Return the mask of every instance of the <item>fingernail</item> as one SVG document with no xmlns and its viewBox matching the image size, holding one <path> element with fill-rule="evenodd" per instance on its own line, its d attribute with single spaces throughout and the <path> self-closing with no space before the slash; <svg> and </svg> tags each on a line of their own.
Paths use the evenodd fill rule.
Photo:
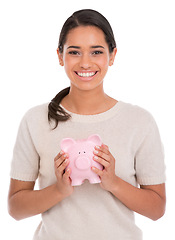
<svg viewBox="0 0 175 240">
<path fill-rule="evenodd" d="M 96 156 L 93 157 L 95 158 L 93 159 L 98 160 L 98 157 Z"/>
<path fill-rule="evenodd" d="M 98 151 L 96 150 L 95 149 L 94 154 L 98 154 Z"/>
<path fill-rule="evenodd" d="M 60 154 L 62 155 L 64 153 L 61 149 Z"/>
<path fill-rule="evenodd" d="M 95 146 L 95 148 L 100 149 L 100 146 Z"/>
</svg>

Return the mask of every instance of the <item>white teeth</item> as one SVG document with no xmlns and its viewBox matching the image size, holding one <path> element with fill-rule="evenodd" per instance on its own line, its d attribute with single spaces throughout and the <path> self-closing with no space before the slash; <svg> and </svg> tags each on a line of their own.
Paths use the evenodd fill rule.
<svg viewBox="0 0 175 240">
<path fill-rule="evenodd" d="M 77 72 L 78 75 L 82 77 L 90 77 L 94 75 L 95 75 L 96 72 L 90 72 L 86 73 L 82 72 L 84 73 L 80 72 Z"/>
</svg>

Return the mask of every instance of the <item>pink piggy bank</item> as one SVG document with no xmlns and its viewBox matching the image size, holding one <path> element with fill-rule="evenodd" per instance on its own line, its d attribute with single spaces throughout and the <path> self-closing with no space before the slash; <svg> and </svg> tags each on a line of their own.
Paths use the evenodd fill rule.
<svg viewBox="0 0 175 240">
<path fill-rule="evenodd" d="M 101 146 L 102 142 L 101 139 L 99 135 L 95 134 L 90 136 L 86 139 L 79 140 L 75 141 L 74 139 L 70 138 L 64 138 L 61 142 L 61 149 L 65 152 L 69 154 L 69 158 L 70 162 L 68 167 L 71 169 L 71 173 L 70 177 L 72 180 L 72 186 L 77 186 L 82 184 L 85 179 L 88 179 L 90 183 L 100 183 L 101 181 L 98 175 L 94 173 L 91 169 L 92 166 L 94 166 L 101 170 L 104 169 L 102 165 L 94 161 L 93 159 L 94 153 L 93 155 L 94 147 L 97 145 Z"/>
</svg>

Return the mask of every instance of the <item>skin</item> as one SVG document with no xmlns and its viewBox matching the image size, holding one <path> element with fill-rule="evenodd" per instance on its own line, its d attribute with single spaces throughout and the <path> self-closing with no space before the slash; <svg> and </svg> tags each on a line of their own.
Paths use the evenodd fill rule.
<svg viewBox="0 0 175 240">
<path fill-rule="evenodd" d="M 109 66 L 112 66 L 117 52 L 117 48 L 110 54 L 103 32 L 98 28 L 90 26 L 80 26 L 70 31 L 63 49 L 63 53 L 59 53 L 57 49 L 60 65 L 64 67 L 67 75 L 70 80 L 70 93 L 62 100 L 61 104 L 70 111 L 75 113 L 88 115 L 97 114 L 106 111 L 115 105 L 117 101 L 104 93 L 103 86 L 103 82 Z M 115 173 L 115 160 L 110 151 L 107 145 L 103 144 L 100 146 L 96 146 L 94 150 L 94 160 L 100 163 L 104 166 L 103 171 L 93 167 L 92 170 L 100 176 L 101 180 L 100 186 L 111 193 L 130 209 L 155 221 L 164 215 L 166 202 L 165 184 L 154 185 L 135 187 L 119 178 Z M 46 211 L 64 199 L 72 194 L 74 189 L 71 185 L 71 181 L 70 177 L 71 169 L 65 170 L 69 163 L 69 158 L 68 154 L 61 151 L 54 159 L 55 174 L 57 179 L 56 183 L 42 190 L 34 190 L 35 182 L 25 182 L 11 179 L 8 201 L 9 211 L 11 216 L 18 220 L 42 213 Z M 92 79 L 78 76 L 77 73 L 95 73 Z"/>
</svg>

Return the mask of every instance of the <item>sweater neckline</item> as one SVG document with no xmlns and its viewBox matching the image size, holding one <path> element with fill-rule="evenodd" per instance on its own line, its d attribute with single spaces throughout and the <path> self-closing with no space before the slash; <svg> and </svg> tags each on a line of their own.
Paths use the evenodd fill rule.
<svg viewBox="0 0 175 240">
<path fill-rule="evenodd" d="M 70 121 L 75 122 L 94 122 L 103 121 L 113 117 L 114 115 L 118 114 L 119 111 L 122 106 L 122 102 L 120 101 L 118 101 L 113 107 L 104 112 L 98 114 L 90 115 L 83 115 L 71 112 L 64 107 L 63 107 L 61 103 L 60 105 L 65 111 L 71 115 L 71 117 Z"/>
</svg>

